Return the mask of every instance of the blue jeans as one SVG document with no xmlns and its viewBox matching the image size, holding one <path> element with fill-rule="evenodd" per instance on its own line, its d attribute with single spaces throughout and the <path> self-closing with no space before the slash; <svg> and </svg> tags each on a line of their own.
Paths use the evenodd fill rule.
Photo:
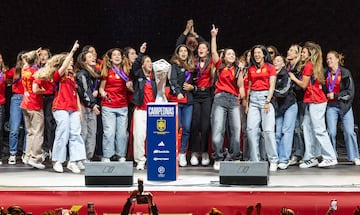
<svg viewBox="0 0 360 215">
<path fill-rule="evenodd" d="M 126 157 L 128 138 L 127 128 L 128 126 L 128 106 L 121 108 L 116 108 L 102 107 L 102 111 L 103 133 L 103 156 L 106 158 L 110 158 L 115 154 L 120 157 Z"/>
<path fill-rule="evenodd" d="M 336 156 L 334 148 L 333 148 L 328 134 L 326 129 L 325 120 L 325 114 L 327 103 L 326 102 L 322 103 L 309 103 L 305 111 L 303 123 L 304 139 L 305 147 L 305 151 L 303 160 L 309 160 L 312 158 L 322 156 L 323 159 L 328 160 L 336 160 Z"/>
<path fill-rule="evenodd" d="M 67 149 L 67 144 L 69 144 L 69 161 L 77 161 L 86 159 L 85 145 L 82 138 L 80 134 L 81 133 L 80 112 L 76 112 L 64 110 L 57 110 L 53 112 L 53 113 L 57 126 L 56 125 L 55 136 L 52 153 L 52 160 L 62 162 L 66 161 Z"/>
<path fill-rule="evenodd" d="M 179 102 L 178 107 L 178 116 L 179 124 L 182 128 L 181 144 L 180 153 L 186 153 L 187 145 L 188 141 L 189 141 L 191 126 L 192 115 L 193 109 L 193 105 L 185 104 L 180 104 Z"/>
<path fill-rule="evenodd" d="M 250 97 L 250 101 L 247 119 L 247 133 L 248 141 L 250 152 L 250 161 L 260 161 L 260 149 L 259 145 L 260 135 L 259 128 L 261 123 L 264 140 L 265 149 L 267 156 L 268 160 L 272 163 L 278 163 L 278 156 L 276 148 L 275 129 L 275 112 L 274 108 L 272 104 L 270 104 L 270 109 L 268 113 L 265 113 L 264 109 L 264 105 L 269 91 L 251 91 Z"/>
<path fill-rule="evenodd" d="M 352 108 L 349 109 L 347 113 L 345 113 L 345 114 L 341 111 L 339 106 L 334 106 L 328 105 L 326 113 L 327 128 L 332 145 L 336 153 L 336 142 L 337 128 L 337 124 L 339 115 L 343 125 L 343 133 L 349 161 L 353 161 L 355 158 L 359 158 L 359 152 L 356 133 L 355 134 L 354 127 L 354 118 Z"/>
<path fill-rule="evenodd" d="M 22 103 L 23 95 L 21 94 L 13 94 L 11 98 L 10 109 L 10 113 L 9 124 L 10 128 L 9 139 L 9 145 L 10 149 L 9 150 L 10 154 L 15 155 L 17 151 L 18 143 L 18 139 L 20 127 L 20 124 L 23 118 L 23 113 L 20 107 L 21 101 Z M 24 132 L 25 130 L 23 148 L 22 150 L 25 154 L 26 146 L 26 135 L 25 122 L 24 125 Z"/>
<path fill-rule="evenodd" d="M 285 115 L 277 116 L 276 119 L 276 131 L 275 133 L 277 146 L 277 150 L 279 158 L 279 163 L 286 163 L 289 161 L 291 154 L 293 140 L 295 124 L 296 120 L 295 119 L 297 115 L 298 107 L 296 103 L 295 103 L 289 107 L 284 114 Z"/>
<path fill-rule="evenodd" d="M 240 110 L 237 96 L 224 92 L 220 92 L 222 93 L 217 93 L 214 97 L 211 116 L 212 136 L 212 143 L 214 152 L 213 157 L 216 161 L 223 160 L 224 158 L 224 148 L 223 150 L 224 137 L 226 126 L 226 121 L 228 121 L 230 132 L 230 137 L 228 141 L 229 151 L 232 160 L 239 160 L 241 155 L 240 150 L 240 135 L 241 131 Z"/>
</svg>

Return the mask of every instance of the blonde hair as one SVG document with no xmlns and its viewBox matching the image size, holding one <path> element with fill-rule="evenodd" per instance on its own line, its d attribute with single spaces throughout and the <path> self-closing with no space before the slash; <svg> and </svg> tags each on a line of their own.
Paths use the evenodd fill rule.
<svg viewBox="0 0 360 215">
<path fill-rule="evenodd" d="M 62 65 L 68 53 L 61 53 L 63 54 L 59 54 L 55 55 L 48 60 L 44 67 L 43 67 L 37 71 L 34 75 L 35 78 L 38 79 L 48 79 L 46 80 L 52 79 L 53 76 L 56 70 L 58 70 Z"/>
<path fill-rule="evenodd" d="M 337 51 L 332 50 L 327 53 L 328 54 L 332 54 L 339 60 L 339 64 L 340 66 L 344 66 L 344 58 L 345 58 L 343 54 L 342 53 L 338 53 Z"/>
<path fill-rule="evenodd" d="M 122 59 L 120 65 L 120 66 L 123 70 L 125 74 L 129 76 L 130 72 L 130 63 L 128 59 L 125 55 L 123 51 L 119 48 L 115 48 L 108 50 L 105 54 L 103 58 L 103 65 L 101 71 L 101 75 L 102 77 L 106 77 L 108 75 L 108 71 L 112 66 L 112 62 L 110 61 L 112 53 L 115 51 L 119 51 L 121 54 Z"/>
<path fill-rule="evenodd" d="M 32 50 L 32 51 L 27 52 L 23 54 L 22 53 L 21 59 L 28 63 L 28 64 L 32 65 L 36 62 L 34 61 L 39 58 L 38 54 L 36 50 Z"/>
<path fill-rule="evenodd" d="M 302 62 L 300 67 L 298 67 L 302 70 L 306 63 L 310 61 L 313 65 L 313 74 L 315 78 L 316 79 L 322 84 L 326 83 L 325 82 L 322 53 L 321 47 L 317 44 L 313 42 L 307 41 L 309 42 L 306 42 L 303 48 L 303 49 L 307 49 L 309 53 L 309 57 L 303 62 Z"/>
</svg>

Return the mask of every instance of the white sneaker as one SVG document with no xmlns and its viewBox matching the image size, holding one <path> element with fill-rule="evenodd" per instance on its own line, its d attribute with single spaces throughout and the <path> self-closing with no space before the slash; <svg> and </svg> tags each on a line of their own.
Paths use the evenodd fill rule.
<svg viewBox="0 0 360 215">
<path fill-rule="evenodd" d="M 85 170 L 85 165 L 84 167 L 83 161 L 77 161 L 76 163 L 79 169 L 81 170 Z"/>
<path fill-rule="evenodd" d="M 186 154 L 184 153 L 180 153 L 179 156 L 179 164 L 182 168 L 183 167 L 187 166 Z"/>
<path fill-rule="evenodd" d="M 68 169 L 74 173 L 78 174 L 79 173 L 81 172 L 78 166 L 75 162 L 71 162 L 69 161 L 67 165 L 67 169 Z"/>
<path fill-rule="evenodd" d="M 12 165 L 16 165 L 16 155 L 10 155 L 8 159 L 8 164 Z"/>
<path fill-rule="evenodd" d="M 29 158 L 25 155 L 27 154 L 23 153 L 21 158 L 23 163 L 27 165 L 28 163 L 29 165 Z"/>
<path fill-rule="evenodd" d="M 213 169 L 217 171 L 219 171 L 220 167 L 220 161 L 215 161 L 213 165 Z"/>
<path fill-rule="evenodd" d="M 278 164 L 276 163 L 270 163 L 269 171 L 274 172 L 276 172 L 278 167 Z"/>
<path fill-rule="evenodd" d="M 334 166 L 338 163 L 337 160 L 324 160 L 318 164 L 318 167 L 325 167 Z"/>
<path fill-rule="evenodd" d="M 0 165 L 2 165 L 3 164 L 1 160 L 0 161 Z"/>
<path fill-rule="evenodd" d="M 210 164 L 210 160 L 209 155 L 207 152 L 203 152 L 202 154 L 202 158 L 201 163 L 203 166 L 206 166 Z"/>
<path fill-rule="evenodd" d="M 298 166 L 301 168 L 308 168 L 316 166 L 319 164 L 318 160 L 316 158 L 312 158 L 312 159 L 304 161 Z"/>
<path fill-rule="evenodd" d="M 355 158 L 353 161 L 354 165 L 359 166 L 360 166 L 360 159 L 359 158 Z"/>
<path fill-rule="evenodd" d="M 301 159 L 299 156 L 293 155 L 288 163 L 288 165 L 294 165 L 298 164 Z"/>
<path fill-rule="evenodd" d="M 284 170 L 288 168 L 289 164 L 290 163 L 279 163 L 278 166 L 278 168 Z"/>
<path fill-rule="evenodd" d="M 55 172 L 63 173 L 61 172 L 63 172 L 63 168 L 62 164 L 58 161 L 57 161 L 53 164 L 53 168 Z"/>
<path fill-rule="evenodd" d="M 144 170 L 145 168 L 145 161 L 141 161 L 137 163 L 136 169 L 139 170 Z"/>
<path fill-rule="evenodd" d="M 122 163 L 126 162 L 126 158 L 124 157 L 120 157 L 118 161 Z"/>
<path fill-rule="evenodd" d="M 30 160 L 29 159 L 28 164 L 35 168 L 40 169 L 45 169 L 45 165 L 41 164 L 43 163 L 32 161 L 34 160 Z"/>
<path fill-rule="evenodd" d="M 111 158 L 102 158 L 103 159 L 100 161 L 104 162 L 108 162 L 106 163 L 111 162 L 110 159 Z"/>
<path fill-rule="evenodd" d="M 195 153 L 192 153 L 190 161 L 191 165 L 196 166 L 199 164 L 198 155 L 198 154 L 194 152 Z"/>
</svg>

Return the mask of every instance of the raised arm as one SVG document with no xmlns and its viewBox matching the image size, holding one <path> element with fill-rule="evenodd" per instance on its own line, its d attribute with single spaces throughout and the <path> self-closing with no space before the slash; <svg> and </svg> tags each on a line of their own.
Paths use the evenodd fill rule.
<svg viewBox="0 0 360 215">
<path fill-rule="evenodd" d="M 70 64 L 73 58 L 73 56 L 76 51 L 79 47 L 79 45 L 78 40 L 76 40 L 70 52 L 66 57 L 63 63 L 59 69 L 59 75 L 62 76 L 67 68 Z"/>
<path fill-rule="evenodd" d="M 219 56 L 217 52 L 217 45 L 216 38 L 218 33 L 218 29 L 217 27 L 216 29 L 214 24 L 212 25 L 211 36 L 211 51 L 213 62 L 215 63 L 219 60 Z"/>
</svg>

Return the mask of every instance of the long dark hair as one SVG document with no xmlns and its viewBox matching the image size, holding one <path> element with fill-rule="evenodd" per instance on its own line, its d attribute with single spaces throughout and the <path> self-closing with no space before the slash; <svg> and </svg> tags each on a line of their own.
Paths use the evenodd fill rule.
<svg viewBox="0 0 360 215">
<path fill-rule="evenodd" d="M 258 68 L 261 66 L 257 64 L 254 58 L 254 51 L 256 48 L 260 48 L 262 51 L 264 55 L 264 63 L 271 63 L 271 58 L 265 46 L 263 45 L 256 45 L 252 47 L 251 51 L 250 66 L 254 65 Z"/>
</svg>

